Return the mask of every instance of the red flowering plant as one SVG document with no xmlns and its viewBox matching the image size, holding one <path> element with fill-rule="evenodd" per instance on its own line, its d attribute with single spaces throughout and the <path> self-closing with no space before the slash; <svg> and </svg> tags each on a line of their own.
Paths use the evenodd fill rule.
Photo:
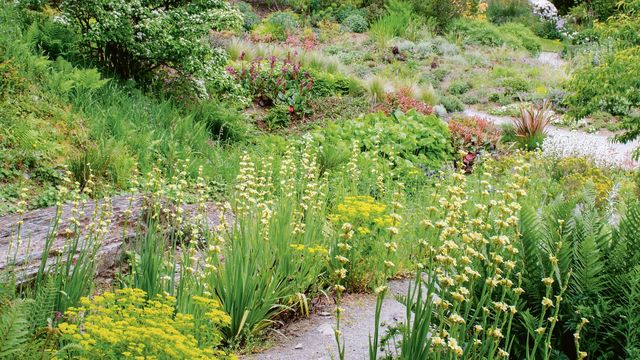
<svg viewBox="0 0 640 360">
<path fill-rule="evenodd" d="M 289 54 L 283 59 L 279 59 L 273 56 L 266 58 L 258 58 L 248 63 L 244 61 L 241 55 L 241 69 L 230 67 L 226 70 L 242 85 L 254 102 L 263 107 L 268 108 L 277 105 L 288 106 L 290 115 L 306 115 L 310 110 L 308 103 L 314 83 L 314 79 L 309 72 L 302 70 L 300 63 L 296 55 Z"/>
<path fill-rule="evenodd" d="M 500 129 L 495 125 L 482 117 L 466 117 L 462 118 L 454 118 L 449 121 L 449 128 L 452 139 L 452 146 L 456 156 L 456 167 L 462 167 L 467 171 L 471 171 L 472 167 L 479 155 L 486 152 L 491 152 L 495 150 L 501 135 Z"/>
<path fill-rule="evenodd" d="M 429 115 L 433 113 L 433 108 L 425 103 L 412 97 L 411 88 L 400 88 L 394 93 L 387 93 L 384 102 L 378 105 L 378 109 L 388 115 L 397 110 L 406 113 L 413 108 L 417 112 L 425 115 Z"/>
<path fill-rule="evenodd" d="M 318 45 L 318 38 L 316 34 L 310 29 L 306 28 L 303 32 L 298 35 L 288 34 L 286 44 L 291 47 L 297 47 L 301 48 L 305 50 L 311 50 L 315 49 Z"/>
</svg>

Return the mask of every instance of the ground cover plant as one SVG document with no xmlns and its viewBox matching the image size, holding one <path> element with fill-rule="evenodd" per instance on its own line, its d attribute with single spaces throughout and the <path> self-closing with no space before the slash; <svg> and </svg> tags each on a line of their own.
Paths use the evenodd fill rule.
<svg viewBox="0 0 640 360">
<path fill-rule="evenodd" d="M 619 141 L 632 141 L 639 133 L 636 65 L 638 1 L 555 3 L 567 16 L 548 3 L 512 1 L 305 1 L 236 2 L 218 1 L 68 1 L 21 1 L 0 5 L 0 354 L 0 359 L 176 359 L 233 359 L 259 351 L 292 322 L 322 310 L 323 322 L 331 321 L 329 355 L 342 360 L 355 354 L 374 359 L 634 359 L 640 356 L 640 235 L 640 178 L 630 156 L 608 167 L 594 159 L 547 151 L 548 140 L 569 133 L 554 126 L 609 127 Z M 368 343 L 364 347 L 347 334 L 354 293 L 370 307 Z M 399 298 L 405 316 L 393 324 L 383 320 L 397 278 L 410 284 Z"/>
</svg>

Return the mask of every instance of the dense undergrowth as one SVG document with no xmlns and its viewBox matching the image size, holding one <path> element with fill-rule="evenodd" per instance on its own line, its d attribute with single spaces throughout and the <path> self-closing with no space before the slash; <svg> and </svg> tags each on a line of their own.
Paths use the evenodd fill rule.
<svg viewBox="0 0 640 360">
<path fill-rule="evenodd" d="M 92 1 L 4 3 L 0 11 L 0 215 L 15 214 L 17 220 L 4 233 L 11 234 L 0 277 L 0 359 L 143 358 L 169 359 L 232 358 L 249 351 L 280 322 L 312 312 L 313 299 L 322 296 L 335 300 L 335 335 L 339 359 L 351 345 L 341 337 L 342 296 L 350 292 L 372 292 L 378 299 L 368 357 L 395 359 L 634 359 L 640 356 L 639 188 L 630 171 L 598 167 L 587 158 L 544 158 L 539 149 L 555 109 L 576 117 L 600 111 L 621 117 L 625 140 L 636 136 L 637 103 L 634 92 L 635 21 L 638 1 L 625 1 L 610 23 L 579 21 L 571 25 L 581 34 L 570 38 L 550 23 L 556 18 L 534 17 L 528 5 L 519 1 L 428 1 L 349 2 L 339 5 L 301 1 L 283 3 L 292 10 L 274 12 L 261 19 L 246 2 L 231 8 L 225 1 L 111 3 Z M 389 278 L 410 277 L 413 283 L 403 300 L 408 319 L 381 333 L 380 313 Z M 35 256 L 25 226 L 27 211 L 50 205 L 55 216 L 35 270 L 19 259 Z M 555 72 L 543 70 L 532 57 L 559 37 L 579 67 L 566 86 Z M 512 128 L 501 129 L 484 119 L 456 114 L 446 122 L 441 117 L 471 105 L 506 105 L 525 101 Z M 107 284 L 96 282 L 103 242 L 112 229 L 115 214 L 122 232 L 120 254 Z M 111 200 L 117 194 L 129 199 L 127 209 L 113 209 Z M 90 199 L 102 201 L 86 214 Z M 614 44 L 600 59 L 598 48 Z M 595 41 L 577 40 L 589 34 L 596 34 Z"/>
</svg>

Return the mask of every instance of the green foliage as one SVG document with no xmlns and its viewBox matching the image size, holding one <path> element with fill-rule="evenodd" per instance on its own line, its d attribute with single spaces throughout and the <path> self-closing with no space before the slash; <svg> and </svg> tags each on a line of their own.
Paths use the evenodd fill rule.
<svg viewBox="0 0 640 360">
<path fill-rule="evenodd" d="M 500 81 L 500 85 L 504 88 L 504 92 L 506 95 L 513 96 L 525 92 L 529 91 L 531 88 L 531 83 L 527 80 L 523 78 L 518 76 L 510 77 L 505 78 Z"/>
<path fill-rule="evenodd" d="M 386 14 L 371 25 L 370 33 L 380 47 L 385 47 L 388 41 L 395 37 L 405 37 L 410 29 L 419 25 L 420 19 L 415 15 L 411 3 L 403 0 L 391 0 L 385 4 Z"/>
<path fill-rule="evenodd" d="M 518 23 L 508 23 L 497 26 L 485 21 L 470 19 L 457 19 L 452 22 L 448 28 L 451 33 L 464 36 L 464 41 L 469 44 L 475 44 L 495 46 L 506 45 L 515 48 L 525 49 L 533 53 L 538 53 L 541 49 L 541 45 L 539 39 L 529 28 L 522 24 Z"/>
<path fill-rule="evenodd" d="M 605 111 L 613 115 L 620 116 L 625 133 L 618 138 L 623 141 L 628 141 L 634 139 L 640 135 L 640 118 L 637 113 L 637 109 L 640 105 L 640 48 L 636 47 L 617 52 L 605 58 L 602 63 L 596 66 L 586 65 L 576 70 L 566 86 L 570 91 L 565 100 L 569 115 L 576 119 L 582 118 L 598 111 Z"/>
<path fill-rule="evenodd" d="M 243 140 L 248 136 L 249 129 L 244 115 L 234 108 L 232 104 L 213 101 L 209 101 L 197 105 L 195 109 L 191 109 L 195 121 L 199 123 L 204 123 L 209 131 L 210 137 L 218 141 L 231 143 Z"/>
<path fill-rule="evenodd" d="M 206 1 L 198 0 L 182 2 L 175 4 L 171 1 L 157 0 L 146 0 L 134 3 L 128 1 L 84 0 L 65 0 L 62 4 L 64 15 L 78 27 L 82 35 L 81 50 L 103 67 L 125 79 L 134 78 L 139 79 L 159 66 L 166 66 L 201 79 L 221 81 L 222 67 L 226 60 L 222 51 L 213 49 L 200 40 L 211 30 L 236 29 L 241 26 L 242 18 L 238 11 L 232 8 L 223 0 Z"/>
<path fill-rule="evenodd" d="M 30 31 L 31 40 L 37 48 L 50 58 L 55 59 L 60 56 L 70 60 L 78 57 L 78 45 L 80 40 L 79 36 L 72 27 L 60 21 L 55 21 L 50 18 L 47 18 L 39 22 L 34 22 Z"/>
<path fill-rule="evenodd" d="M 268 21 L 263 21 L 254 28 L 252 32 L 252 37 L 262 40 L 269 41 L 277 40 L 278 41 L 282 41 L 286 40 L 287 36 L 286 31 L 282 27 L 272 23 Z"/>
<path fill-rule="evenodd" d="M 517 21 L 523 18 L 532 16 L 532 10 L 527 0 L 489 0 L 486 14 L 488 19 L 493 23 L 500 24 Z"/>
<path fill-rule="evenodd" d="M 453 95 L 448 95 L 450 96 L 444 96 L 440 98 L 440 101 L 447 111 L 448 112 L 458 112 L 463 111 L 465 107 L 464 104 L 457 96 Z"/>
<path fill-rule="evenodd" d="M 25 300 L 15 300 L 7 304 L 0 302 L 0 359 L 5 359 L 18 358 L 23 352 L 28 351 L 26 345 L 29 339 L 29 324 L 27 319 L 28 307 L 31 301 Z"/>
<path fill-rule="evenodd" d="M 296 30 L 299 25 L 299 21 L 298 16 L 294 13 L 290 11 L 278 11 L 271 14 L 267 17 L 266 22 L 267 22 L 282 29 L 286 33 L 290 33 Z"/>
<path fill-rule="evenodd" d="M 256 25 L 260 23 L 261 21 L 260 17 L 256 14 L 251 4 L 241 1 L 236 4 L 237 9 L 239 10 L 242 15 L 243 21 L 243 28 L 248 31 L 253 29 Z"/>
<path fill-rule="evenodd" d="M 523 270 L 523 287 L 530 289 L 525 294 L 528 303 L 537 304 L 544 295 L 545 290 L 539 280 L 541 275 L 549 272 L 550 249 L 560 245 L 556 259 L 561 272 L 572 268 L 575 274 L 569 281 L 564 303 L 560 310 L 560 333 L 573 333 L 582 316 L 590 321 L 581 331 L 580 348 L 594 357 L 603 356 L 624 358 L 638 349 L 628 341 L 638 341 L 638 331 L 628 327 L 638 323 L 637 315 L 628 317 L 629 311 L 637 311 L 638 303 L 630 304 L 638 298 L 637 278 L 637 263 L 632 262 L 638 257 L 637 244 L 637 232 L 640 228 L 639 208 L 636 204 L 631 206 L 618 227 L 612 229 L 605 215 L 596 209 L 593 197 L 587 191 L 581 204 L 563 201 L 556 201 L 536 217 L 533 211 L 523 209 L 520 231 L 523 235 L 525 263 Z M 558 291 L 560 279 L 555 276 L 554 291 Z"/>
<path fill-rule="evenodd" d="M 476 12 L 477 1 L 473 0 L 454 1 L 446 0 L 434 0 L 428 1 L 412 0 L 412 4 L 416 12 L 422 17 L 435 19 L 435 23 L 439 31 L 444 31 L 452 20 L 458 18 L 463 15 L 471 15 Z"/>
<path fill-rule="evenodd" d="M 530 28 L 520 23 L 509 22 L 498 27 L 498 29 L 501 35 L 503 42 L 512 47 L 525 49 L 534 54 L 541 51 L 542 46 L 538 37 L 534 34 Z"/>
<path fill-rule="evenodd" d="M 349 30 L 349 31 L 357 33 L 361 33 L 366 32 L 369 26 L 368 22 L 364 16 L 358 14 L 354 14 L 349 16 L 342 21 L 342 26 Z"/>
<path fill-rule="evenodd" d="M 283 128 L 288 126 L 291 121 L 291 114 L 289 110 L 289 106 L 282 104 L 277 104 L 269 109 L 268 108 L 267 114 L 264 119 L 266 124 L 269 129 Z"/>
<path fill-rule="evenodd" d="M 439 169 L 450 159 L 451 149 L 449 132 L 446 124 L 433 115 L 422 115 L 413 110 L 405 114 L 398 112 L 388 116 L 381 113 L 371 114 L 359 119 L 345 121 L 330 124 L 318 134 L 322 140 L 324 144 L 347 144 L 356 139 L 362 144 L 363 151 L 378 151 L 380 155 L 387 157 L 394 157 L 398 166 L 424 166 L 430 169 Z"/>
<path fill-rule="evenodd" d="M 246 165 L 238 180 L 238 190 L 233 197 L 234 221 L 225 228 L 223 242 L 214 243 L 207 255 L 207 262 L 215 266 L 206 275 L 206 280 L 222 303 L 223 308 L 231 317 L 231 325 L 223 330 L 225 339 L 233 345 L 238 345 L 250 335 L 259 333 L 272 323 L 275 317 L 287 309 L 307 313 L 308 305 L 304 295 L 316 286 L 322 269 L 322 259 L 328 254 L 323 236 L 324 204 L 322 197 L 304 190 L 321 186 L 326 179 L 321 175 L 310 146 L 306 145 L 303 157 L 309 162 L 298 162 L 293 154 L 301 154 L 290 146 L 279 167 L 274 165 L 273 158 L 256 160 L 246 157 L 242 159 Z M 254 206 L 246 196 L 251 190 L 258 190 L 261 194 L 258 201 L 268 201 L 269 207 Z M 219 255 L 219 250 L 224 250 L 224 260 Z M 254 179 L 263 179 L 258 184 Z M 301 208 L 301 199 L 304 195 L 304 201 Z"/>
<path fill-rule="evenodd" d="M 472 44 L 491 45 L 502 45 L 504 42 L 496 26 L 488 22 L 479 20 L 465 19 L 454 19 L 448 27 L 448 30 L 453 33 L 465 36 L 464 42 Z"/>
<path fill-rule="evenodd" d="M 471 83 L 467 81 L 461 80 L 453 82 L 449 85 L 448 92 L 453 95 L 460 95 L 464 94 L 469 91 L 472 87 Z"/>
</svg>

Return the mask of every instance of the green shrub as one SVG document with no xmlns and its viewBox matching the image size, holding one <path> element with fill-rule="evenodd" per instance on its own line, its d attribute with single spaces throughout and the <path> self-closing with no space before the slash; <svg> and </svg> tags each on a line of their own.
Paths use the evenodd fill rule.
<svg viewBox="0 0 640 360">
<path fill-rule="evenodd" d="M 432 0 L 428 1 L 420 0 L 411 0 L 416 13 L 425 18 L 431 18 L 435 20 L 436 28 L 440 31 L 445 30 L 448 25 L 452 20 L 464 15 L 471 15 L 476 12 L 477 5 L 477 1 L 473 0 L 452 1 L 450 0 Z"/>
<path fill-rule="evenodd" d="M 430 169 L 439 169 L 450 159 L 451 153 L 450 135 L 446 124 L 434 115 L 423 115 L 411 110 L 405 114 L 397 112 L 388 116 L 382 113 L 374 113 L 358 119 L 332 123 L 317 134 L 324 145 L 337 144 L 350 149 L 353 140 L 358 140 L 362 145 L 363 151 L 379 151 L 380 156 L 387 157 L 395 156 L 397 165 L 425 166 Z"/>
<path fill-rule="evenodd" d="M 470 93 L 463 96 L 462 95 L 461 101 L 465 104 L 470 105 L 477 104 L 483 101 L 478 96 Z"/>
<path fill-rule="evenodd" d="M 486 21 L 470 19 L 457 19 L 450 23 L 449 29 L 451 33 L 463 35 L 465 43 L 472 44 L 495 46 L 506 45 L 515 48 L 519 48 L 528 50 L 533 53 L 541 51 L 541 45 L 540 41 L 534 33 L 524 25 L 519 23 L 508 23 L 498 26 L 492 24 Z"/>
<path fill-rule="evenodd" d="M 343 4 L 335 12 L 335 18 L 339 23 L 343 23 L 347 18 L 354 15 L 358 15 L 362 17 L 366 20 L 367 18 L 367 10 L 360 8 L 356 8 L 352 6 L 347 6 Z"/>
<path fill-rule="evenodd" d="M 213 50 L 210 45 L 202 42 L 202 38 L 207 35 L 210 29 L 236 29 L 241 26 L 242 18 L 238 11 L 231 8 L 227 2 L 222 0 L 206 1 L 188 1 L 180 2 L 161 11 L 157 11 L 157 2 L 152 0 L 132 2 L 125 0 L 110 1 L 98 0 L 63 0 L 62 7 L 65 17 L 72 20 L 81 31 L 82 37 L 82 51 L 103 67 L 125 79 L 133 78 L 140 79 L 158 66 L 166 66 L 201 79 L 220 79 L 226 60 L 222 52 Z"/>
<path fill-rule="evenodd" d="M 464 104 L 457 96 L 451 95 L 449 96 L 445 96 L 441 98 L 441 102 L 442 104 L 448 112 L 459 112 L 464 110 Z"/>
<path fill-rule="evenodd" d="M 511 96 L 516 95 L 519 93 L 526 92 L 530 90 L 531 86 L 530 82 L 523 78 L 518 76 L 514 77 L 511 77 L 500 80 L 500 84 L 504 89 L 504 93 Z"/>
<path fill-rule="evenodd" d="M 282 41 L 286 40 L 287 36 L 286 31 L 282 27 L 267 21 L 263 21 L 255 27 L 252 32 L 252 37 L 257 38 L 257 40 L 271 41 L 273 40 Z"/>
<path fill-rule="evenodd" d="M 290 110 L 289 106 L 282 104 L 277 104 L 268 110 L 264 120 L 268 128 L 271 130 L 278 128 L 282 128 L 286 127 L 290 124 L 291 116 Z"/>
<path fill-rule="evenodd" d="M 97 145 L 90 147 L 76 157 L 71 159 L 69 163 L 69 170 L 73 176 L 74 180 L 80 184 L 81 188 L 85 186 L 91 175 L 95 176 L 94 181 L 106 181 L 113 184 L 119 188 L 124 188 L 128 185 L 129 179 L 135 168 L 136 161 L 128 152 L 128 150 L 123 143 L 111 140 L 100 141 Z"/>
<path fill-rule="evenodd" d="M 488 22 L 479 20 L 467 19 L 456 19 L 451 22 L 448 29 L 451 33 L 464 35 L 464 41 L 468 44 L 488 45 L 491 46 L 501 45 L 504 43 L 500 34 L 496 26 Z"/>
<path fill-rule="evenodd" d="M 286 32 L 292 32 L 299 27 L 299 22 L 298 15 L 290 11 L 278 11 L 271 14 L 266 20 L 268 22 L 281 28 Z"/>
<path fill-rule="evenodd" d="M 542 38 L 554 40 L 558 39 L 562 39 L 562 32 L 558 28 L 556 21 L 550 20 L 537 20 L 532 27 L 533 32 L 538 36 Z"/>
<path fill-rule="evenodd" d="M 366 32 L 368 28 L 368 23 L 366 19 L 362 15 L 354 14 L 346 18 L 342 23 L 343 26 L 351 32 L 360 33 Z"/>
<path fill-rule="evenodd" d="M 514 21 L 518 21 L 519 19 L 532 16 L 532 10 L 527 0 L 488 0 L 487 17 L 492 23 L 501 24 Z"/>
<path fill-rule="evenodd" d="M 241 1 L 236 4 L 237 9 L 239 10 L 242 15 L 243 19 L 243 28 L 248 31 L 253 29 L 257 25 L 261 22 L 260 18 L 255 12 L 251 4 Z"/>
<path fill-rule="evenodd" d="M 640 135 L 640 117 L 637 112 L 640 102 L 640 47 L 636 47 L 617 52 L 605 58 L 601 64 L 597 66 L 587 64 L 575 71 L 566 87 L 570 92 L 564 101 L 568 108 L 568 115 L 575 119 L 579 119 L 599 111 L 604 111 L 621 118 L 623 127 L 627 132 L 619 138 L 624 141 L 631 140 Z"/>
<path fill-rule="evenodd" d="M 448 91 L 450 94 L 455 95 L 460 95 L 464 94 L 469 91 L 472 87 L 472 85 L 467 81 L 461 80 L 453 82 L 450 86 L 449 85 Z"/>
<path fill-rule="evenodd" d="M 219 141 L 230 142 L 241 141 L 247 136 L 248 130 L 246 119 L 241 113 L 234 108 L 232 104 L 215 102 L 216 101 L 207 101 L 199 104 L 191 111 L 195 121 L 204 123 L 209 131 L 211 138 Z"/>
</svg>

